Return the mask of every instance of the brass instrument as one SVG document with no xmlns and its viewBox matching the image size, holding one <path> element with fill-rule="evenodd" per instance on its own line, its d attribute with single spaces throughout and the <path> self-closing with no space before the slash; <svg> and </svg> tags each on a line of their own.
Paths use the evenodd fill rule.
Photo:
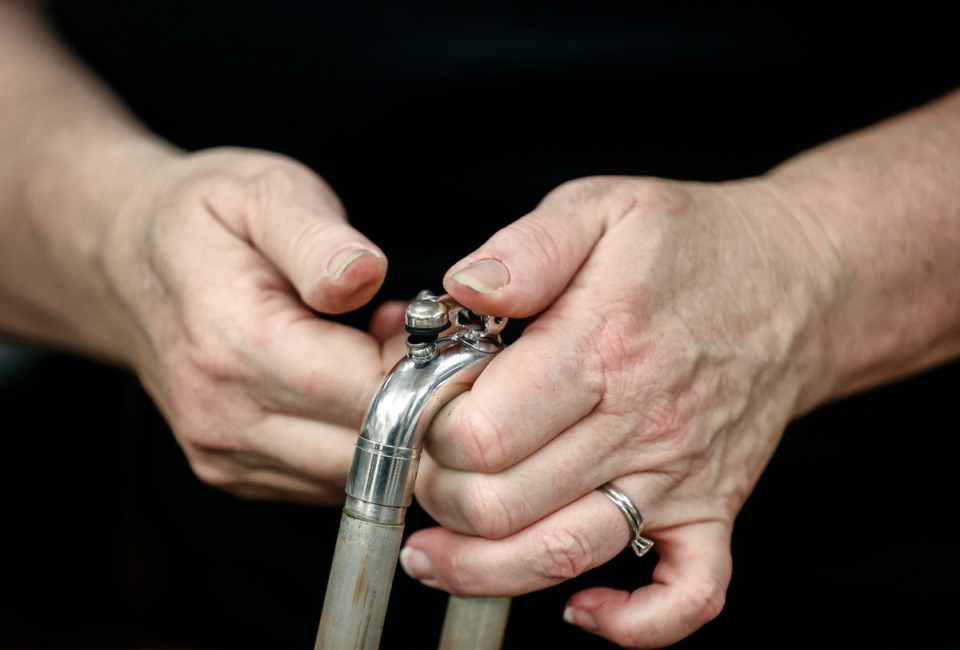
<svg viewBox="0 0 960 650">
<path fill-rule="evenodd" d="M 483 369 L 504 346 L 500 336 L 507 319 L 478 314 L 460 305 L 451 296 L 422 292 L 406 309 L 407 355 L 387 374 L 363 422 L 347 484 L 347 494 L 316 642 L 317 649 L 378 648 L 401 543 L 406 511 L 411 502 L 425 431 L 438 411 L 450 400 L 470 388 Z M 500 648 L 510 603 L 510 598 L 469 598 L 450 596 L 440 644 L 440 648 Z"/>
</svg>

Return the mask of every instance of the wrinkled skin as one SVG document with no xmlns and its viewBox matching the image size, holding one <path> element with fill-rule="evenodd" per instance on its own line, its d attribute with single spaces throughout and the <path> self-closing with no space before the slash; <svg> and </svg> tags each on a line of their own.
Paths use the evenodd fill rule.
<svg viewBox="0 0 960 650">
<path fill-rule="evenodd" d="M 396 348 L 384 359 L 381 343 L 374 335 L 321 318 L 356 308 L 370 299 L 382 282 L 387 261 L 375 245 L 347 224 L 343 209 L 330 188 L 307 168 L 283 156 L 250 150 L 218 149 L 173 158 L 144 176 L 136 193 L 129 197 L 105 240 L 102 265 L 126 326 L 118 330 L 136 333 L 120 343 L 128 360 L 170 424 L 195 473 L 206 482 L 245 497 L 327 503 L 341 503 L 357 429 L 382 376 L 400 353 Z"/>
<path fill-rule="evenodd" d="M 682 638 L 719 611 L 730 574 L 729 541 L 733 520 L 775 447 L 787 421 L 822 401 L 901 377 L 960 355 L 957 185 L 960 97 L 956 92 L 917 110 L 795 157 L 783 173 L 721 186 L 626 178 L 586 179 L 559 187 L 533 214 L 505 229 L 447 274 L 446 290 L 477 311 L 508 316 L 540 315 L 520 341 L 494 360 L 472 389 L 436 419 L 418 483 L 419 498 L 446 527 L 412 535 L 402 558 L 408 573 L 457 593 L 516 594 L 547 586 L 608 560 L 627 544 L 624 517 L 596 488 L 612 480 L 641 508 L 658 553 L 654 583 L 629 594 L 597 588 L 572 597 L 565 618 L 626 646 L 659 646 Z M 397 358 L 397 303 L 380 308 L 368 334 L 323 319 L 369 301 L 386 271 L 386 259 L 372 243 L 349 226 L 331 189 L 304 167 L 278 155 L 229 148 L 185 155 L 153 137 L 45 31 L 35 2 L 0 2 L 0 77 L 6 96 L 0 119 L 0 227 L 5 250 L 0 296 L 3 333 L 132 366 L 155 399 L 200 478 L 244 496 L 339 503 L 356 428 L 384 370 Z"/>
<path fill-rule="evenodd" d="M 820 399 L 816 382 L 829 360 L 818 336 L 822 306 L 830 300 L 835 262 L 816 222 L 790 205 L 782 191 L 763 179 L 713 185 L 630 178 L 590 178 L 566 184 L 549 195 L 534 212 L 502 230 L 446 274 L 445 286 L 457 299 L 480 312 L 519 317 L 538 315 L 519 340 L 493 360 L 472 388 L 449 405 L 433 422 L 416 488 L 418 501 L 444 526 L 412 534 L 401 556 L 406 571 L 426 584 L 464 595 L 515 595 L 547 587 L 609 561 L 629 543 L 629 528 L 620 511 L 596 488 L 609 480 L 631 497 L 645 519 L 644 535 L 655 540 L 655 552 L 638 561 L 657 562 L 653 583 L 628 593 L 597 586 L 571 597 L 564 618 L 626 647 L 656 647 L 680 640 L 720 612 L 731 574 L 730 540 L 734 519 L 775 449 L 788 421 Z"/>
</svg>

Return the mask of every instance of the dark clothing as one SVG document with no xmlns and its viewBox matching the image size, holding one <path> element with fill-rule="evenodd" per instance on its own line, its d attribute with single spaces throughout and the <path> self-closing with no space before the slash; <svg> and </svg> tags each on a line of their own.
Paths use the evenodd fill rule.
<svg viewBox="0 0 960 650">
<path fill-rule="evenodd" d="M 752 176 L 813 145 L 937 97 L 959 83 L 954 23 L 928 5 L 778 3 L 746 9 L 711 3 L 533 2 L 193 2 L 88 0 L 53 4 L 53 16 L 66 38 L 158 134 L 187 149 L 237 144 L 287 153 L 317 170 L 338 191 L 354 224 L 385 249 L 392 269 L 379 299 L 407 298 L 423 288 L 437 289 L 444 270 L 565 180 L 596 174 L 642 175 L 711 181 Z M 24 623 L 11 645 L 180 645 L 220 647 L 309 647 L 316 631 L 340 511 L 241 501 L 198 482 L 157 413 L 131 377 L 74 360 L 51 358 L 23 383 L 0 392 L 10 408 L 42 413 L 36 437 L 24 441 L 6 493 L 16 495 L 7 535 L 15 536 L 7 598 Z M 953 471 L 959 424 L 951 400 L 960 384 L 960 366 L 955 365 L 826 407 L 794 424 L 738 521 L 734 542 L 734 579 L 723 615 L 679 645 L 691 647 L 880 647 L 955 646 L 960 641 L 951 614 L 960 562 L 954 535 L 960 496 Z M 588 585 L 635 588 L 648 581 L 653 562 L 625 553 L 606 566 L 560 586 L 516 599 L 505 644 L 513 648 L 612 647 L 560 620 L 565 598 Z M 435 647 L 446 597 L 398 573 L 384 634 L 384 647 Z M 36 450 L 64 446 L 53 476 L 29 460 Z M 429 525 L 427 516 L 414 508 L 407 530 Z M 363 327 L 369 309 L 346 318 Z"/>
</svg>

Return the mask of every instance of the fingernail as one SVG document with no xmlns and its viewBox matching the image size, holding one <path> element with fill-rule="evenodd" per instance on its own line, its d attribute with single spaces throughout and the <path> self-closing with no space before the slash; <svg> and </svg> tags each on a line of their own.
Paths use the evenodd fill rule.
<svg viewBox="0 0 960 650">
<path fill-rule="evenodd" d="M 347 248 L 335 254 L 330 260 L 328 267 L 328 274 L 336 280 L 340 280 L 349 267 L 358 259 L 365 256 L 380 257 L 376 253 L 368 249 L 358 248 Z"/>
<path fill-rule="evenodd" d="M 429 559 L 422 551 L 406 547 L 400 551 L 399 558 L 400 563 L 404 571 L 412 578 L 423 581 L 425 580 L 429 581 L 433 578 L 431 563 Z"/>
<path fill-rule="evenodd" d="M 596 632 L 599 628 L 598 624 L 591 614 L 583 610 L 576 609 L 572 607 L 565 607 L 563 614 L 563 620 L 570 624 L 575 625 L 592 632 Z"/>
<path fill-rule="evenodd" d="M 498 260 L 492 259 L 485 259 L 474 263 L 454 274 L 451 279 L 481 294 L 490 294 L 506 286 L 510 280 L 510 273 L 506 266 Z"/>
</svg>

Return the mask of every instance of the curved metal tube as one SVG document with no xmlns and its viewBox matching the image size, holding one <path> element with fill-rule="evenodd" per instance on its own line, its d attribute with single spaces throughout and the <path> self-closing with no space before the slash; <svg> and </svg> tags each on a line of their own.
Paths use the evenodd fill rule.
<svg viewBox="0 0 960 650">
<path fill-rule="evenodd" d="M 410 505 L 421 451 L 424 432 L 438 411 L 454 397 L 470 387 L 493 356 L 503 347 L 498 341 L 484 340 L 470 343 L 452 336 L 437 342 L 437 356 L 427 363 L 419 363 L 407 358 L 398 363 L 384 381 L 363 423 L 347 485 L 348 500 L 344 509 L 363 519 L 389 525 L 403 524 L 406 507 Z"/>
<path fill-rule="evenodd" d="M 437 336 L 448 324 L 450 297 L 430 297 L 408 307 L 408 357 L 400 361 L 384 380 L 364 420 L 347 483 L 347 495 L 321 618 L 316 648 L 378 648 L 399 551 L 406 511 L 411 501 L 425 432 L 438 411 L 455 396 L 467 390 L 503 345 L 498 334 L 506 320 L 481 316 L 482 326 L 457 318 L 458 332 L 437 341 Z M 423 322 L 410 323 L 413 307 L 438 307 L 436 327 L 425 327 Z"/>
</svg>

